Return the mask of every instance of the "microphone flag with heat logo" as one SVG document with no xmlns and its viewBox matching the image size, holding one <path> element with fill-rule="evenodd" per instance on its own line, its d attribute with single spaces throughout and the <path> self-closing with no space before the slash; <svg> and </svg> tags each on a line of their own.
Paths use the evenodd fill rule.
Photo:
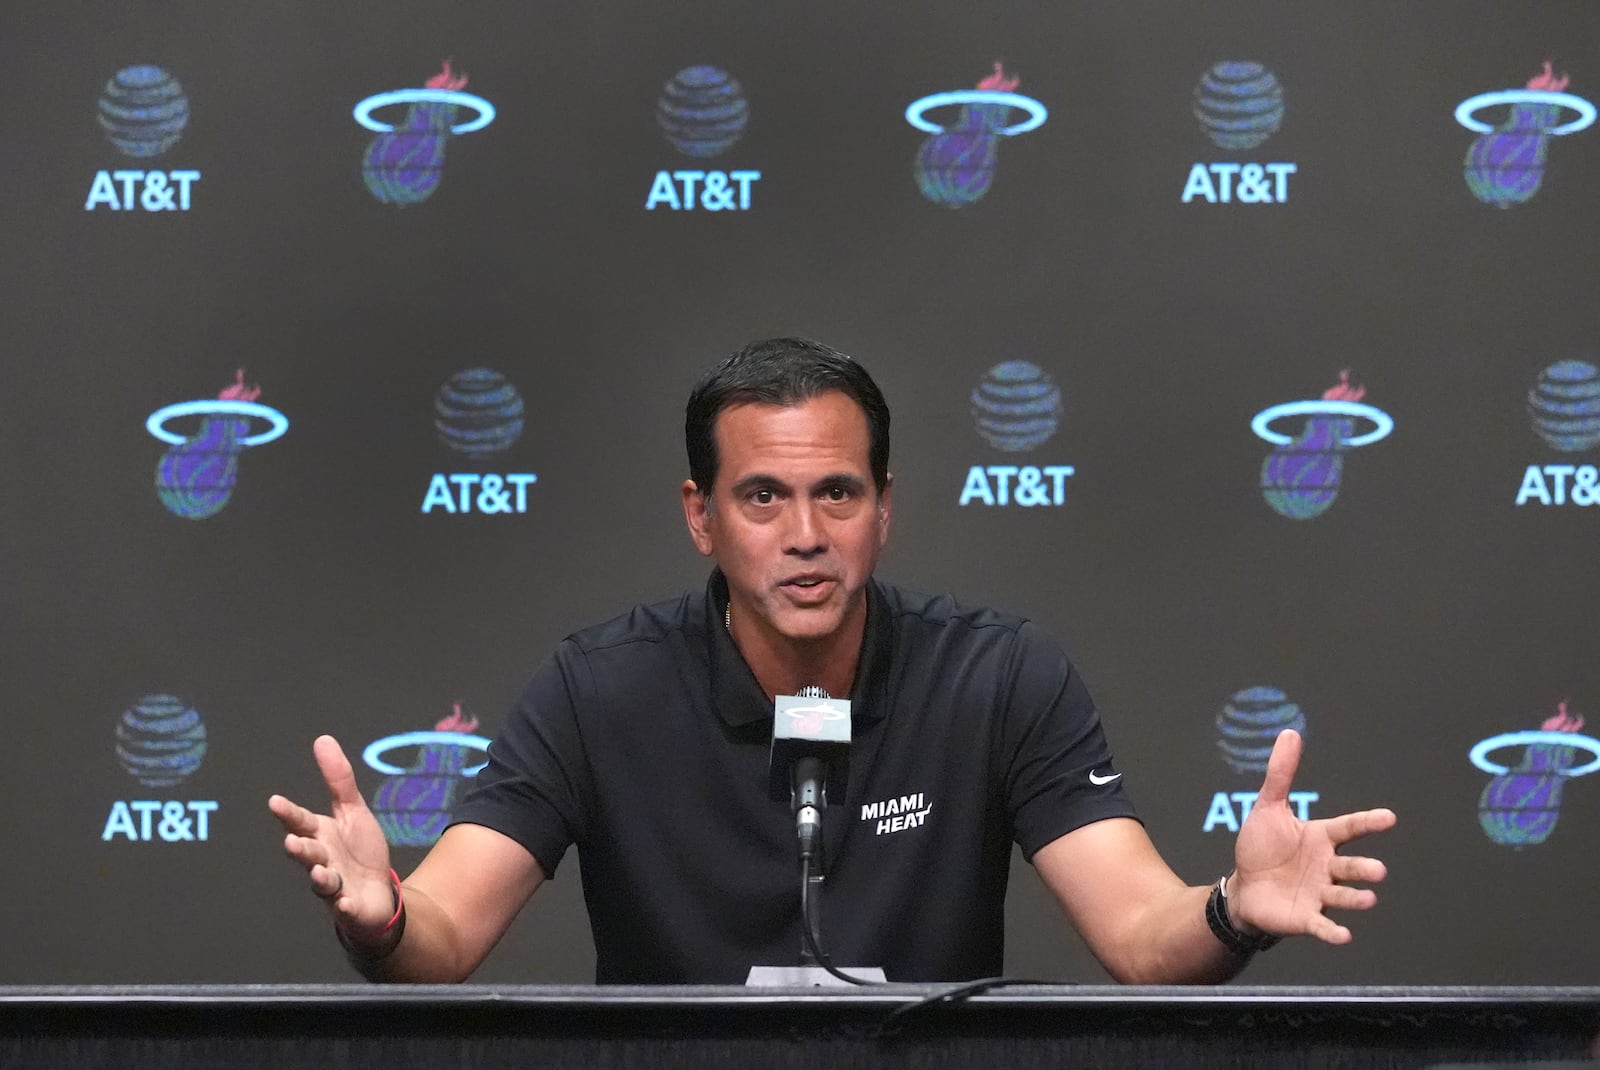
<svg viewBox="0 0 1600 1070">
<path fill-rule="evenodd" d="M 780 695 L 775 698 L 774 725 L 769 787 L 771 797 L 776 801 L 789 802 L 793 764 L 800 759 L 808 757 L 820 759 L 828 768 L 827 791 L 832 799 L 843 799 L 846 763 L 851 737 L 851 701 L 821 697 Z"/>
</svg>

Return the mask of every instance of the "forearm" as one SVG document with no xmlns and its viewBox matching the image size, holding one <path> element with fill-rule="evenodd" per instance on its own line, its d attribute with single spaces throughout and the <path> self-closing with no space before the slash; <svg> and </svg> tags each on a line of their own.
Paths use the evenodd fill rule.
<svg viewBox="0 0 1600 1070">
<path fill-rule="evenodd" d="M 1206 905 L 1212 886 L 1190 887 L 1180 886 L 1151 900 L 1136 914 L 1113 945 L 1098 953 L 1101 961 L 1119 982 L 1139 984 L 1216 984 L 1232 979 L 1249 961 L 1251 956 L 1230 950 L 1213 934 L 1206 920 Z"/>
<path fill-rule="evenodd" d="M 355 939 L 341 931 L 340 936 L 352 964 L 368 981 L 402 983 L 457 983 L 465 980 L 472 970 L 463 964 L 459 936 L 449 915 L 425 893 L 411 886 L 403 886 L 403 928 L 397 942 L 391 934 L 370 942 Z"/>
</svg>

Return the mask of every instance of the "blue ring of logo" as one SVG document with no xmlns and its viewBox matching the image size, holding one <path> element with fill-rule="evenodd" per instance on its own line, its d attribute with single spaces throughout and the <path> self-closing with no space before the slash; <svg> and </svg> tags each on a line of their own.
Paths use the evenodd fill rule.
<svg viewBox="0 0 1600 1070">
<path fill-rule="evenodd" d="M 474 108 L 479 113 L 476 118 L 452 127 L 450 133 L 458 135 L 480 130 L 492 122 L 496 114 L 495 108 L 486 100 L 475 95 L 452 90 L 422 88 L 387 92 L 373 95 L 358 103 L 354 110 L 354 118 L 361 126 L 378 133 L 392 132 L 396 127 L 371 118 L 371 112 L 388 105 L 421 102 L 444 103 Z"/>
<path fill-rule="evenodd" d="M 1455 110 L 1455 120 L 1465 128 L 1476 133 L 1493 133 L 1496 128 L 1473 117 L 1473 113 L 1483 108 L 1504 104 L 1531 103 L 1549 103 L 1563 105 L 1577 112 L 1577 118 L 1567 123 L 1543 132 L 1552 136 L 1561 136 L 1584 130 L 1596 121 L 1597 113 L 1595 105 L 1583 98 L 1567 93 L 1539 90 L 1505 90 L 1476 95 L 1461 102 Z"/>
<path fill-rule="evenodd" d="M 174 445 L 185 444 L 189 439 L 165 429 L 164 425 L 168 420 L 189 415 L 235 414 L 262 418 L 271 425 L 268 429 L 240 441 L 240 447 L 252 447 L 268 443 L 282 436 L 288 429 L 289 421 L 281 412 L 268 406 L 252 402 L 216 399 L 191 401 L 169 405 L 148 416 L 146 427 L 150 434 L 159 440 Z"/>
<path fill-rule="evenodd" d="M 1272 431 L 1269 425 L 1278 418 L 1299 415 L 1346 415 L 1364 418 L 1376 425 L 1369 433 L 1346 440 L 1343 444 L 1349 448 L 1357 448 L 1375 443 L 1390 435 L 1395 423 L 1388 414 L 1371 406 L 1355 402 L 1331 400 L 1306 400 L 1275 405 L 1256 414 L 1251 421 L 1252 431 L 1260 438 L 1274 445 L 1287 445 L 1293 442 L 1292 436 Z"/>
<path fill-rule="evenodd" d="M 486 737 L 463 733 L 433 730 L 408 732 L 380 739 L 366 746 L 362 755 L 363 761 L 371 768 L 386 775 L 403 775 L 407 770 L 384 761 L 382 757 L 384 752 L 402 747 L 436 744 L 468 746 L 486 753 L 491 741 Z M 486 762 L 461 771 L 463 776 L 474 776 L 487 766 Z"/>
<path fill-rule="evenodd" d="M 1028 111 L 1031 117 L 1024 122 L 995 131 L 1000 136 L 1013 136 L 1031 131 L 1043 125 L 1048 116 L 1048 111 L 1040 101 L 1014 93 L 984 90 L 971 90 L 938 93 L 921 98 L 909 105 L 905 113 L 906 121 L 915 128 L 935 135 L 945 133 L 947 129 L 923 118 L 923 113 L 934 108 L 943 106 L 976 103 L 1008 105 Z"/>
<path fill-rule="evenodd" d="M 1488 753 L 1501 747 L 1534 744 L 1542 744 L 1583 747 L 1596 757 L 1588 764 L 1563 771 L 1559 774 L 1571 778 L 1586 775 L 1600 770 L 1600 741 L 1590 737 L 1566 732 L 1529 730 L 1501 734 L 1481 741 L 1470 750 L 1469 757 L 1473 765 L 1483 771 L 1495 775 L 1503 775 L 1511 771 L 1508 767 L 1490 762 L 1487 757 Z"/>
</svg>

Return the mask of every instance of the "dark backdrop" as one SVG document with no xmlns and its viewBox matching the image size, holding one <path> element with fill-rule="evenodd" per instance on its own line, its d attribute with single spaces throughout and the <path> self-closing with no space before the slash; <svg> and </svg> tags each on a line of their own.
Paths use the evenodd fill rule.
<svg viewBox="0 0 1600 1070">
<path fill-rule="evenodd" d="M 1251 968 L 1255 981 L 1387 983 L 1589 983 L 1600 935 L 1593 881 L 1600 780 L 1575 777 L 1597 744 L 1498 747 L 1500 784 L 1467 758 L 1476 742 L 1598 708 L 1596 507 L 1515 502 L 1529 465 L 1596 465 L 1600 449 L 1557 450 L 1535 432 L 1526 403 L 1544 368 L 1600 353 L 1595 262 L 1600 129 L 1528 136 L 1520 150 L 1544 161 L 1538 192 L 1504 209 L 1477 199 L 1462 174 L 1474 138 L 1452 115 L 1469 96 L 1524 86 L 1549 59 L 1583 99 L 1600 90 L 1600 8 L 1574 3 L 704 3 L 229 3 L 10 4 L 0 49 L 10 91 L 0 110 L 7 312 L 0 380 L 5 602 L 0 681 L 8 734 L 1 896 L 15 925 L 0 956 L 0 982 L 287 981 L 349 977 L 317 904 L 281 852 L 266 795 L 320 798 L 308 743 L 330 730 L 351 748 L 437 724 L 457 701 L 492 736 L 532 667 L 566 632 L 704 580 L 678 509 L 682 399 L 701 368 L 753 336 L 811 334 L 858 356 L 895 408 L 896 526 L 883 575 L 1031 616 L 1061 640 L 1088 678 L 1149 831 L 1178 872 L 1198 884 L 1225 870 L 1232 844 L 1213 799 L 1259 783 L 1220 760 L 1218 716 L 1239 691 L 1275 688 L 1304 711 L 1312 816 L 1388 804 L 1401 821 L 1377 848 L 1393 874 L 1350 948 L 1290 942 Z M 1319 516 L 1294 520 L 1267 505 L 1255 413 L 1322 394 L 1347 369 L 1395 429 L 1374 446 L 1330 452 L 1343 466 L 1336 501 Z M 498 114 L 484 130 L 448 137 L 437 187 L 417 204 L 383 204 L 362 180 L 370 132 L 351 113 L 369 95 L 421 86 L 447 56 Z M 992 187 L 956 209 L 919 192 L 907 104 L 935 92 L 973 89 L 999 59 L 1049 119 L 1029 133 L 999 138 Z M 231 499 L 206 520 L 165 508 L 154 483 L 165 450 L 144 421 L 163 406 L 215 396 L 241 369 L 289 431 L 239 454 Z M 569 865 L 533 902 L 477 979 L 583 981 L 593 968 L 576 869 Z M 698 162 L 668 144 L 655 119 L 664 84 L 695 64 L 719 67 L 741 86 L 749 123 L 729 150 Z M 1282 126 L 1251 149 L 1213 145 L 1191 111 L 1202 74 L 1225 60 L 1261 63 L 1282 86 Z M 179 84 L 189 116 L 177 143 L 149 159 L 126 156 L 96 120 L 108 80 L 135 65 L 157 66 Z M 524 428 L 506 450 L 475 458 L 440 443 L 434 405 L 446 380 L 469 368 L 494 368 L 522 397 Z M 970 400 L 991 368 L 1026 361 L 1061 390 L 1054 432 L 1033 449 L 1007 453 L 979 435 Z M 1102 978 L 1020 858 L 1009 907 L 1008 970 L 1071 981 Z M 658 171 L 757 170 L 748 210 L 645 210 Z M 1074 466 L 1058 506 L 958 504 L 974 465 Z M 536 473 L 521 513 L 420 510 L 434 475 Z M 1294 163 L 1282 203 L 1183 201 L 1194 165 Z M 187 211 L 87 206 L 100 171 L 199 171 Z M 142 782 L 118 751 L 149 750 L 163 693 L 203 724 L 169 785 Z M 140 801 L 178 804 L 167 834 L 139 829 Z M 199 435 L 204 415 L 162 425 Z M 359 764 L 369 794 L 387 777 Z"/>
</svg>

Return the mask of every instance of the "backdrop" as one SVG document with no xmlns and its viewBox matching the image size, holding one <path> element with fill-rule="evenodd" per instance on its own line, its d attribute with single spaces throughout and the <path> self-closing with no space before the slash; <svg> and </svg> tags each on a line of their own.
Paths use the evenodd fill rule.
<svg viewBox="0 0 1600 1070">
<path fill-rule="evenodd" d="M 1091 684 L 1132 794 L 1162 854 L 1194 884 L 1223 873 L 1274 732 L 1297 726 L 1308 742 L 1294 801 L 1309 818 L 1388 804 L 1401 822 L 1374 847 L 1392 874 L 1345 949 L 1293 940 L 1251 966 L 1252 980 L 1309 983 L 1570 983 L 1594 981 L 1600 682 L 1596 643 L 1600 324 L 1594 239 L 1600 216 L 1600 9 L 1591 3 L 767 3 L 231 3 L 10 4 L 1 38 L 6 325 L 0 380 L 5 605 L 0 687 L 8 717 L 0 894 L 14 923 L 0 955 L 0 983 L 336 980 L 352 977 L 264 802 L 271 791 L 322 803 L 309 742 L 325 730 L 346 744 L 406 871 L 422 855 L 534 665 L 568 632 L 704 581 L 679 511 L 682 403 L 701 369 L 752 337 L 804 333 L 853 353 L 877 376 L 894 409 L 895 528 L 883 576 L 1034 617 L 1065 645 Z M 594 962 L 575 866 L 533 900 L 477 979 L 585 981 Z M 1008 970 L 1070 981 L 1103 978 L 1020 858 L 1008 906 Z"/>
</svg>

